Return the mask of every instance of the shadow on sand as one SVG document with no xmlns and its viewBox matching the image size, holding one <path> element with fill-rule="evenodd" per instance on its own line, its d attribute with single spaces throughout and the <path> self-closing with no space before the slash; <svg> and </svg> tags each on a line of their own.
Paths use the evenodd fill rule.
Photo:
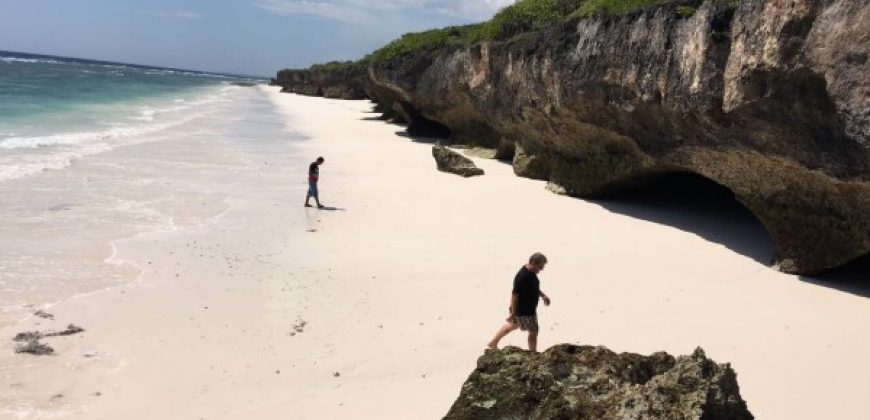
<svg viewBox="0 0 870 420">
<path fill-rule="evenodd" d="M 770 266 L 773 261 L 773 246 L 769 235 L 762 224 L 747 208 L 737 201 L 730 190 L 697 174 L 676 172 L 661 175 L 652 181 L 605 195 L 591 201 L 613 212 L 670 226 L 696 234 L 709 241 L 720 244 L 765 266 Z M 870 298 L 870 254 L 832 271 L 817 276 L 797 276 L 802 281 Z M 395 134 L 419 143 L 432 144 L 443 142 L 445 138 L 413 135 L 406 130 L 399 130 Z M 365 120 L 383 120 L 377 117 L 364 117 Z"/>
<path fill-rule="evenodd" d="M 431 136 L 427 136 L 413 135 L 407 132 L 407 130 L 401 130 L 395 132 L 396 136 L 407 138 L 414 142 L 418 143 L 429 144 L 435 144 L 439 143 L 445 144 L 449 144 L 449 139 L 443 137 Z"/>
<path fill-rule="evenodd" d="M 831 288 L 867 298 L 870 298 L 870 255 L 866 255 L 838 268 L 822 274 L 814 276 L 799 276 L 800 280 L 817 285 Z"/>
<path fill-rule="evenodd" d="M 770 265 L 773 253 L 773 248 L 769 235 L 758 219 L 736 199 L 730 190 L 705 178 L 691 173 L 667 173 L 659 176 L 650 182 L 622 189 L 592 201 L 613 212 L 661 224 L 672 226 L 698 235 L 709 241 L 721 244 L 764 265 Z"/>
<path fill-rule="evenodd" d="M 305 206 L 306 213 L 310 214 L 310 210 L 315 210 L 336 211 L 346 211 L 346 209 L 344 208 L 340 208 L 332 206 L 322 205 L 324 206 L 319 207 L 315 205 L 310 205 L 312 206 Z"/>
<path fill-rule="evenodd" d="M 763 265 L 771 265 L 773 250 L 771 239 L 762 224 L 749 210 L 736 200 L 730 190 L 703 177 L 689 173 L 670 173 L 661 176 L 651 182 L 623 189 L 592 201 L 611 211 L 637 218 L 671 226 L 696 234 L 709 241 L 721 244 L 742 255 L 749 257 Z M 870 297 L 870 254 L 837 269 L 815 276 L 796 276 L 801 281 L 865 297 Z"/>
<path fill-rule="evenodd" d="M 305 207 L 306 210 L 315 210 L 334 211 L 346 211 L 346 209 L 344 208 L 340 208 L 332 206 L 328 206 L 324 205 L 325 206 L 319 207 L 315 206 Z"/>
</svg>

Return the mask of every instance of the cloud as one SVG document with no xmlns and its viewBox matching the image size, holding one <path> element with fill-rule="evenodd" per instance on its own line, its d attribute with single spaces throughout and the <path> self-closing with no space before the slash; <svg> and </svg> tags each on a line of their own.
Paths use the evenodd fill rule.
<svg viewBox="0 0 870 420">
<path fill-rule="evenodd" d="M 195 12 L 180 10 L 141 10 L 137 13 L 144 15 L 161 18 L 184 19 L 200 19 L 204 17 L 204 15 Z"/>
<path fill-rule="evenodd" d="M 366 10 L 362 8 L 354 8 L 342 7 L 342 3 L 347 1 L 318 1 L 296 0 L 259 0 L 256 4 L 261 8 L 276 14 L 285 15 L 302 15 L 315 16 L 349 23 L 353 23 L 366 20 L 369 16 Z"/>
<path fill-rule="evenodd" d="M 462 0 L 432 0 L 425 2 L 427 6 L 431 7 L 439 13 L 458 18 L 472 20 L 485 20 L 490 18 L 496 12 L 504 7 L 514 3 L 514 0 L 480 0 L 476 1 Z"/>
<path fill-rule="evenodd" d="M 357 23 L 371 21 L 377 18 L 379 14 L 386 12 L 412 12 L 435 13 L 466 21 L 478 21 L 487 19 L 502 7 L 512 4 L 515 0 L 336 0 L 256 0 L 256 6 L 276 14 L 287 15 L 307 15 L 351 23 Z"/>
</svg>

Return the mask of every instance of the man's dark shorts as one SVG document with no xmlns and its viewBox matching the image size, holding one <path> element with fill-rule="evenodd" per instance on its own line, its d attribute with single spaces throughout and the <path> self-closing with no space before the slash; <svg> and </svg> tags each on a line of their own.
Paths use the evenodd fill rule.
<svg viewBox="0 0 870 420">
<path fill-rule="evenodd" d="M 537 317 L 535 314 L 531 316 L 516 316 L 517 323 L 522 331 L 528 331 L 532 333 L 538 333 L 539 329 Z"/>
<path fill-rule="evenodd" d="M 318 195 L 317 182 L 309 181 L 309 186 L 308 193 L 311 197 L 318 198 Z"/>
</svg>

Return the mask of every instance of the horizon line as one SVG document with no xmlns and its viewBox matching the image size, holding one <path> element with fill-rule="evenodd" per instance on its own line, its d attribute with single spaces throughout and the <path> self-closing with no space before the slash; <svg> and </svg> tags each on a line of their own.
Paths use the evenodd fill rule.
<svg viewBox="0 0 870 420">
<path fill-rule="evenodd" d="M 275 76 L 265 76 L 245 74 L 241 74 L 204 70 L 188 69 L 176 67 L 158 66 L 160 65 L 134 63 L 118 61 L 111 61 L 103 59 L 92 58 L 76 57 L 43 53 L 37 53 L 21 51 L 15 51 L 0 49 L 0 54 L 6 53 L 32 56 L 73 60 L 102 64 L 116 64 L 154 69 L 178 71 L 193 72 L 198 73 L 241 78 L 249 78 L 269 80 Z"/>
</svg>

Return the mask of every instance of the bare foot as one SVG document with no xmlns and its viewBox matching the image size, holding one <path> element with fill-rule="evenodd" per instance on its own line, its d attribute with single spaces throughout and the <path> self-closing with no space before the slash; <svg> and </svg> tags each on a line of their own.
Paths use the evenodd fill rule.
<svg viewBox="0 0 870 420">
<path fill-rule="evenodd" d="M 325 207 L 324 205 L 320 205 L 319 203 L 318 208 L 320 209 L 324 209 Z"/>
<path fill-rule="evenodd" d="M 312 207 L 312 205 L 306 203 L 304 206 L 305 207 Z"/>
</svg>

